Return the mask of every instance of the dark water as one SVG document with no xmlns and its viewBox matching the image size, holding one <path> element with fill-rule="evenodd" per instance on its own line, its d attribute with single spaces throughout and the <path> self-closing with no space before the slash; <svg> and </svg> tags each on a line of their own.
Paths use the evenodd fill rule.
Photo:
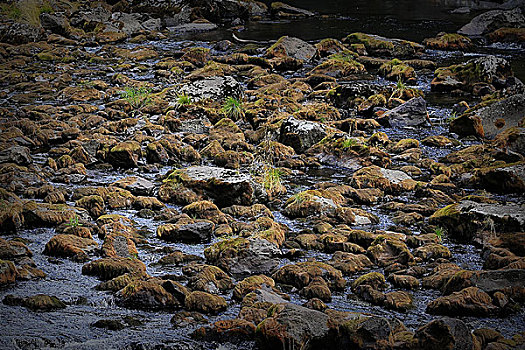
<svg viewBox="0 0 525 350">
<path fill-rule="evenodd" d="M 20 307 L 6 307 L 0 303 L 0 349 L 123 349 L 197 349 L 201 347 L 212 349 L 228 349 L 220 344 L 193 342 L 189 335 L 198 325 L 177 329 L 170 324 L 171 312 L 154 312 L 126 309 L 118 306 L 110 293 L 93 290 L 99 280 L 81 274 L 82 265 L 65 259 L 59 264 L 51 264 L 42 254 L 45 244 L 55 233 L 53 229 L 24 230 L 18 236 L 28 239 L 37 266 L 49 275 L 45 280 L 21 282 L 0 290 L 0 301 L 7 294 L 26 296 L 43 293 L 57 296 L 70 304 L 65 310 L 46 313 L 35 313 Z M 419 42 L 442 31 L 454 32 L 479 12 L 462 15 L 453 15 L 449 12 L 456 7 L 483 3 L 467 1 L 428 1 L 406 0 L 394 1 L 294 0 L 290 4 L 306 8 L 326 16 L 293 21 L 249 22 L 237 35 L 242 38 L 256 40 L 274 40 L 283 35 L 289 35 L 312 41 L 328 37 L 341 38 L 352 32 L 358 31 L 413 40 Z M 416 308 L 406 313 L 388 311 L 361 301 L 347 299 L 348 291 L 335 295 L 330 307 L 348 311 L 367 312 L 401 319 L 412 330 L 433 318 L 424 312 L 427 303 L 439 295 L 436 291 L 421 290 L 414 293 Z M 446 128 L 440 123 L 450 115 L 450 104 L 454 103 L 429 94 L 429 108 L 435 127 L 418 130 L 385 130 L 393 140 L 409 137 L 421 139 L 427 135 L 446 133 Z M 323 168 L 298 177 L 293 185 L 292 193 L 308 188 L 321 181 L 341 182 L 351 174 L 345 169 Z M 523 313 L 504 319 L 493 318 L 465 319 L 471 327 L 494 327 L 508 336 L 524 328 L 525 317 Z M 458 264 L 469 269 L 480 269 L 482 265 L 479 248 L 446 242 Z M 209 33 L 191 34 L 155 44 L 169 50 L 192 44 L 181 40 L 211 41 L 231 38 L 231 32 L 224 29 Z M 483 48 L 483 51 L 503 55 L 512 61 L 518 78 L 524 76 L 523 51 L 504 46 Z M 154 276 L 181 273 L 179 268 L 167 270 L 151 265 L 162 256 L 146 246 L 139 246 L 139 256 L 148 266 L 148 273 Z M 100 319 L 124 320 L 128 317 L 141 321 L 143 325 L 131 326 L 117 332 L 93 328 L 89 325 Z M 446 64 L 467 60 L 475 55 L 458 53 L 430 52 L 428 57 Z M 124 174 L 89 171 L 87 180 L 94 185 L 102 185 L 120 179 Z M 147 238 L 152 246 L 168 246 L 202 256 L 204 245 L 182 245 L 166 243 L 151 236 Z M 153 233 L 160 222 L 138 218 L 134 210 L 116 212 L 136 220 L 138 224 Z M 306 228 L 304 223 L 289 220 L 276 211 L 276 220 L 285 223 L 293 233 Z M 381 222 L 376 228 L 386 228 L 392 224 L 391 215 L 372 208 L 365 208 L 380 217 Z M 210 322 L 223 318 L 235 318 L 240 306 L 233 303 L 225 314 L 208 318 Z M 422 147 L 425 156 L 436 159 L 444 155 L 442 149 Z M 428 93 L 431 76 L 420 76 L 417 85 Z M 325 254 L 308 252 L 309 256 L 322 260 L 331 257 Z M 143 75 L 140 79 L 152 79 L 153 75 Z M 301 304 L 306 301 L 295 297 L 294 301 Z M 254 344 L 244 344 L 241 348 L 251 348 Z M 410 202 L 414 198 L 398 198 Z"/>
</svg>

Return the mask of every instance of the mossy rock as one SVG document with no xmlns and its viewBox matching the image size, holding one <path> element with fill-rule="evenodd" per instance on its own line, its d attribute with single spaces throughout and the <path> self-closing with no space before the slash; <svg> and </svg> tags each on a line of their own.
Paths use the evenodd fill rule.
<svg viewBox="0 0 525 350">
<path fill-rule="evenodd" d="M 336 290 L 341 290 L 346 285 L 346 281 L 342 276 L 342 272 L 325 263 L 314 261 L 309 261 L 307 262 L 298 262 L 300 263 L 286 265 L 280 268 L 272 277 L 276 282 L 294 286 L 301 289 L 309 285 L 312 280 L 316 277 L 321 277 L 327 282 L 329 287 Z"/>
<path fill-rule="evenodd" d="M 386 288 L 386 280 L 383 274 L 382 274 L 378 272 L 371 272 L 361 276 L 354 281 L 353 281 L 351 286 L 352 290 L 356 290 L 358 286 L 364 285 L 368 285 L 374 288 L 375 289 L 382 289 Z"/>
<path fill-rule="evenodd" d="M 113 279 L 114 278 L 127 273 L 145 273 L 146 267 L 143 262 L 137 259 L 127 258 L 104 258 L 90 262 L 82 267 L 82 274 L 89 275 L 93 275 L 105 280 Z"/>
<path fill-rule="evenodd" d="M 351 44 L 363 44 L 365 47 L 367 52 L 372 55 L 400 57 L 400 58 L 407 57 L 411 57 L 423 51 L 424 47 L 419 44 L 405 40 L 384 38 L 380 36 L 362 33 L 352 33 L 343 39 L 343 42 Z"/>
<path fill-rule="evenodd" d="M 437 37 L 433 38 L 429 38 L 425 39 L 423 43 L 427 48 L 439 50 L 452 50 L 467 51 L 471 50 L 474 46 L 472 42 L 469 38 L 459 34 L 453 33 L 440 33 Z"/>
<path fill-rule="evenodd" d="M 118 293 L 121 298 L 120 302 L 125 306 L 135 308 L 160 309 L 166 309 L 179 308 L 182 306 L 174 296 L 163 288 L 161 284 L 163 281 L 151 279 L 146 281 L 134 281 L 129 284 Z"/>
<path fill-rule="evenodd" d="M 91 249 L 99 245 L 92 239 L 79 237 L 75 235 L 64 234 L 60 234 L 51 238 L 49 242 L 46 245 L 43 254 L 60 257 L 68 257 L 80 262 L 88 260 L 89 258 L 86 250 Z"/>
<path fill-rule="evenodd" d="M 251 276 L 246 278 L 238 283 L 235 287 L 233 291 L 233 298 L 237 300 L 241 300 L 249 293 L 260 288 L 264 285 L 271 287 L 275 287 L 275 281 L 271 278 L 265 275 L 257 275 L 255 276 Z"/>
<path fill-rule="evenodd" d="M 222 311 L 226 310 L 227 306 L 226 300 L 223 297 L 200 291 L 194 291 L 187 296 L 185 300 L 185 306 L 187 310 L 201 312 L 207 314 L 217 314 Z"/>
<path fill-rule="evenodd" d="M 337 56 L 339 58 L 333 59 L 329 59 L 320 64 L 314 68 L 309 72 L 310 75 L 317 74 L 322 74 L 330 76 L 336 78 L 342 78 L 350 76 L 356 74 L 361 74 L 366 72 L 365 67 L 360 63 L 352 59 L 342 59 Z"/>
</svg>

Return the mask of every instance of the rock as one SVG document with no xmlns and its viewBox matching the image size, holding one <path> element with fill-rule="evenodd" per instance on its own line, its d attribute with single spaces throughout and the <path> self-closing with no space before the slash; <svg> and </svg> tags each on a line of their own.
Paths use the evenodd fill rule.
<svg viewBox="0 0 525 350">
<path fill-rule="evenodd" d="M 475 112 L 475 116 L 479 117 L 483 126 L 484 135 L 486 138 L 493 139 L 500 133 L 512 127 L 519 126 L 523 126 L 525 121 L 523 111 L 525 108 L 525 94 L 518 94 L 492 104 Z"/>
<path fill-rule="evenodd" d="M 225 342 L 237 344 L 246 341 L 253 340 L 255 333 L 255 325 L 251 322 L 241 319 L 235 319 L 231 320 L 221 320 L 217 321 L 210 326 L 197 329 L 191 335 L 193 338 L 211 341 Z"/>
<path fill-rule="evenodd" d="M 470 180 L 471 183 L 478 187 L 492 192 L 503 193 L 525 193 L 525 163 L 522 162 L 514 165 L 498 167 L 479 168 L 475 170 L 473 176 Z"/>
<path fill-rule="evenodd" d="M 507 270 L 482 271 L 475 273 L 470 279 L 471 284 L 477 287 L 488 293 L 505 290 L 506 288 L 523 287 L 523 278 L 525 278 L 525 270 L 517 269 L 505 269 Z"/>
<path fill-rule="evenodd" d="M 118 293 L 121 298 L 121 302 L 125 307 L 156 309 L 175 308 L 179 308 L 182 306 L 176 298 L 165 290 L 161 285 L 161 281 L 152 279 L 147 281 L 140 281 L 132 282 L 129 284 Z"/>
<path fill-rule="evenodd" d="M 413 296 L 409 293 L 405 291 L 395 291 L 386 294 L 384 304 L 386 308 L 391 309 L 398 311 L 404 312 L 413 307 Z"/>
<path fill-rule="evenodd" d="M 426 310 L 427 313 L 454 316 L 477 316 L 484 317 L 493 315 L 499 310 L 496 306 L 492 304 L 492 298 L 482 290 L 476 287 L 469 287 L 457 292 L 455 292 L 447 296 L 440 297 L 429 303 Z"/>
<path fill-rule="evenodd" d="M 123 169 L 135 168 L 138 166 L 137 162 L 141 154 L 141 148 L 139 143 L 135 141 L 124 141 L 111 148 L 107 156 L 106 161 L 112 165 L 116 168 L 125 168 Z"/>
<path fill-rule="evenodd" d="M 236 81 L 233 77 L 229 76 L 219 77 L 221 76 L 214 76 L 189 82 L 182 85 L 177 93 L 184 94 L 190 97 L 194 103 L 195 102 L 206 99 L 221 101 L 227 97 L 236 97 L 240 96 L 242 92 L 242 88 L 239 82 Z M 170 104 L 174 104 L 176 102 L 170 102 Z"/>
<path fill-rule="evenodd" d="M 298 38 L 286 36 L 282 36 L 277 42 L 267 49 L 266 53 L 266 57 L 272 58 L 277 57 L 289 57 L 307 62 L 311 60 L 315 54 L 316 50 L 314 46 Z"/>
<path fill-rule="evenodd" d="M 185 276 L 188 276 L 188 287 L 192 289 L 214 294 L 223 293 L 233 288 L 233 283 L 231 278 L 222 270 L 216 266 L 192 263 L 183 267 L 182 271 Z"/>
<path fill-rule="evenodd" d="M 17 270 L 15 266 L 12 261 L 0 260 L 0 286 L 15 282 L 17 274 Z"/>
<path fill-rule="evenodd" d="M 31 164 L 33 161 L 30 152 L 29 148 L 22 146 L 11 146 L 11 147 L 4 149 L 0 151 L 0 163 L 13 163 L 24 166 Z"/>
<path fill-rule="evenodd" d="M 525 26 L 525 18 L 522 13 L 521 9 L 518 7 L 509 11 L 497 10 L 489 11 L 481 14 L 475 17 L 467 24 L 458 30 L 459 35 L 460 34 L 471 36 L 479 36 L 487 34 L 499 28 L 506 27 L 517 28 Z"/>
<path fill-rule="evenodd" d="M 438 33 L 437 37 L 425 39 L 423 43 L 427 48 L 441 50 L 456 50 L 465 51 L 469 50 L 473 47 L 473 43 L 469 38 L 459 34 L 445 33 Z"/>
<path fill-rule="evenodd" d="M 381 119 L 386 121 L 391 127 L 404 127 L 423 126 L 428 124 L 428 117 L 425 98 L 420 97 L 416 97 L 384 113 L 381 117 Z"/>
<path fill-rule="evenodd" d="M 97 328 L 101 328 L 110 330 L 115 331 L 121 330 L 125 328 L 124 324 L 120 321 L 119 320 L 105 319 L 101 319 L 91 324 L 91 326 Z"/>
<path fill-rule="evenodd" d="M 464 114 L 452 120 L 449 125 L 449 131 L 452 133 L 456 133 L 459 137 L 474 136 L 480 138 L 484 138 L 484 131 L 482 123 L 481 118 L 475 115 L 468 115 Z"/>
<path fill-rule="evenodd" d="M 409 41 L 398 39 L 392 39 L 370 34 L 358 33 L 353 33 L 344 38 L 343 42 L 351 44 L 363 44 L 365 47 L 368 53 L 374 56 L 391 56 L 401 58 L 408 58 L 424 51 L 424 47 L 422 45 Z"/>
<path fill-rule="evenodd" d="M 227 304 L 225 299 L 219 296 L 200 291 L 196 291 L 191 293 L 186 297 L 185 304 L 186 309 L 193 311 L 198 311 L 207 314 L 216 314 L 223 311 L 227 308 Z"/>
<path fill-rule="evenodd" d="M 325 314 L 319 311 L 313 310 L 294 304 L 287 303 L 275 306 L 271 316 L 262 321 L 256 328 L 256 341 L 261 349 L 265 349 L 288 348 L 296 346 L 309 349 L 323 348 L 323 344 L 329 339 L 329 317 Z"/>
<path fill-rule="evenodd" d="M 449 249 L 443 245 L 435 243 L 430 243 L 417 248 L 414 252 L 414 255 L 423 259 L 423 260 L 436 259 L 441 259 L 439 258 L 447 259 L 451 259 L 452 255 Z"/>
<path fill-rule="evenodd" d="M 34 311 L 51 311 L 66 308 L 66 304 L 55 296 L 51 296 L 43 294 L 39 294 L 24 298 L 16 297 L 12 295 L 8 295 L 4 298 L 3 303 L 7 305 L 14 306 L 23 306 L 28 308 Z"/>
<path fill-rule="evenodd" d="M 217 266 L 235 276 L 247 276 L 257 274 L 269 274 L 279 263 L 279 257 L 281 254 L 278 248 L 273 244 L 263 239 L 248 239 L 239 237 L 234 239 L 224 240 L 216 243 L 205 249 L 204 253 L 208 262 Z"/>
<path fill-rule="evenodd" d="M 157 264 L 162 265 L 166 265 L 181 266 L 193 261 L 199 261 L 204 259 L 199 256 L 191 254 L 187 254 L 179 250 L 176 251 L 171 253 L 161 258 L 157 263 Z"/>
<path fill-rule="evenodd" d="M 199 201 L 188 205 L 182 208 L 183 213 L 193 218 L 201 220 L 207 220 L 212 222 L 216 224 L 226 224 L 228 220 L 224 214 L 220 211 L 216 205 L 211 202 L 207 201 Z M 184 220 L 183 222 L 185 225 L 186 223 Z"/>
<path fill-rule="evenodd" d="M 180 183 L 185 187 L 194 190 L 195 192 L 204 194 L 214 199 L 217 206 L 221 207 L 230 206 L 235 204 L 244 205 L 250 205 L 254 202 L 255 192 L 255 186 L 250 175 L 233 170 L 222 168 L 207 166 L 195 166 L 183 169 L 176 170 L 169 175 L 164 181 L 166 183 Z"/>
<path fill-rule="evenodd" d="M 279 142 L 292 147 L 298 153 L 302 153 L 315 144 L 323 139 L 327 134 L 323 125 L 318 123 L 308 121 L 298 120 L 292 117 L 290 117 L 282 123 L 280 131 Z"/>
<path fill-rule="evenodd" d="M 0 25 L 0 42 L 2 42 L 16 45 L 29 43 L 38 41 L 43 39 L 45 36 L 43 28 L 39 27 L 32 26 L 32 25 L 9 20 L 10 21 L 3 21 Z"/>
<path fill-rule="evenodd" d="M 342 321 L 338 329 L 339 333 L 335 339 L 336 343 L 342 348 L 371 349 L 387 349 L 392 347 L 392 340 L 393 326 L 386 318 L 375 316 L 364 316 L 360 314 L 353 314 Z"/>
<path fill-rule="evenodd" d="M 235 287 L 233 291 L 233 298 L 238 300 L 242 300 L 245 295 L 258 289 L 263 285 L 271 287 L 275 287 L 275 283 L 273 279 L 267 276 L 263 275 L 257 275 L 255 276 L 250 276 L 239 282 Z"/>
<path fill-rule="evenodd" d="M 293 264 L 289 264 L 282 267 L 271 276 L 276 282 L 293 286 L 299 289 L 301 289 L 307 286 L 317 277 L 321 277 L 327 282 L 329 287 L 333 289 L 339 290 L 343 289 L 346 284 L 346 280 L 342 276 L 342 272 L 325 263 L 314 261 L 307 261 Z"/>
<path fill-rule="evenodd" d="M 414 189 L 417 183 L 407 174 L 401 171 L 381 168 L 376 166 L 370 166 L 368 167 L 364 167 L 355 172 L 352 176 L 350 183 L 350 185 L 358 189 L 367 188 L 377 188 L 386 192 L 394 194 L 405 191 L 409 191 Z"/>
<path fill-rule="evenodd" d="M 141 177 L 131 176 L 132 177 L 127 177 L 114 182 L 110 186 L 116 186 L 124 189 L 130 191 L 133 195 L 140 196 L 148 196 L 152 195 L 155 188 L 155 184 L 148 180 Z"/>
<path fill-rule="evenodd" d="M 351 76 L 357 74 L 366 72 L 364 65 L 352 59 L 354 56 L 346 56 L 343 54 L 335 54 L 328 57 L 328 59 L 322 62 L 314 68 L 308 73 L 310 77 L 317 75 L 324 75 L 335 78 L 339 79 L 343 79 Z"/>
<path fill-rule="evenodd" d="M 210 242 L 214 225 L 209 222 L 196 222 L 184 225 L 170 224 L 166 224 L 162 225 L 157 228 L 157 234 L 160 238 L 175 242 L 192 243 L 201 243 Z"/>
<path fill-rule="evenodd" d="M 503 58 L 489 55 L 468 60 L 467 62 L 445 67 L 438 68 L 435 72 L 435 77 L 431 83 L 431 90 L 439 92 L 448 92 L 453 90 L 460 89 L 471 92 L 476 83 L 482 83 L 495 84 L 495 86 L 501 86 L 503 81 L 512 76 L 512 71 L 510 63 Z"/>
<path fill-rule="evenodd" d="M 508 152 L 513 152 L 518 153 L 525 156 L 525 128 L 519 127 L 510 127 L 504 131 L 500 132 L 495 138 L 494 142 L 496 146 Z"/>
<path fill-rule="evenodd" d="M 420 282 L 416 277 L 408 275 L 392 274 L 390 274 L 387 279 L 388 281 L 398 288 L 409 289 L 409 290 L 418 289 L 420 285 Z"/>
<path fill-rule="evenodd" d="M 418 349 L 439 350 L 443 349 L 460 350 L 471 350 L 474 348 L 473 339 L 469 329 L 465 323 L 459 319 L 444 317 L 444 318 L 433 320 L 416 330 L 414 337 L 414 346 Z"/>
<path fill-rule="evenodd" d="M 340 207 L 340 204 L 343 200 L 342 196 L 338 193 L 334 193 L 328 190 L 305 190 L 307 191 L 300 192 L 290 198 L 286 201 L 283 213 L 287 216 L 291 218 L 327 215 L 334 215 L 336 209 Z"/>
<path fill-rule="evenodd" d="M 448 236 L 459 240 L 469 240 L 476 234 L 477 230 L 489 227 L 497 232 L 522 232 L 525 228 L 525 212 L 522 205 L 511 203 L 506 204 L 480 203 L 474 202 L 470 200 L 464 200 L 459 203 L 452 204 L 436 211 L 429 219 L 429 223 L 446 228 Z"/>
<path fill-rule="evenodd" d="M 178 34 L 190 33 L 197 32 L 203 32 L 212 31 L 218 28 L 216 24 L 208 22 L 195 22 L 197 23 L 193 23 L 181 24 L 173 27 L 169 27 L 169 30 Z"/>
<path fill-rule="evenodd" d="M 286 17 L 284 18 L 293 17 L 305 17 L 314 16 L 313 12 L 300 8 L 289 5 L 282 2 L 272 2 L 270 6 L 271 12 L 273 15 L 277 15 L 279 17 Z"/>
<path fill-rule="evenodd" d="M 517 43 L 517 42 L 521 43 L 525 42 L 525 28 L 500 28 L 488 34 L 488 38 L 490 42 L 504 42 Z"/>
<path fill-rule="evenodd" d="M 352 290 L 357 290 L 359 286 L 367 285 L 375 289 L 384 289 L 386 286 L 386 281 L 384 275 L 378 272 L 370 272 L 358 278 L 352 282 Z"/>
<path fill-rule="evenodd" d="M 121 258 L 101 258 L 103 259 L 96 260 L 86 264 L 82 268 L 82 274 L 89 275 L 94 275 L 104 280 L 108 280 L 127 273 L 133 274 L 134 273 L 145 273 L 146 267 L 143 262 L 137 259 Z"/>
<path fill-rule="evenodd" d="M 83 238 L 74 235 L 66 234 L 67 235 L 60 234 L 51 238 L 51 239 L 46 245 L 43 253 L 50 256 L 63 257 L 67 257 L 71 258 L 75 261 L 83 262 L 89 259 L 87 251 L 91 250 L 98 245 L 93 239 Z"/>
<path fill-rule="evenodd" d="M 85 196 L 81 198 L 75 202 L 75 206 L 86 209 L 92 217 L 97 218 L 102 215 L 106 212 L 104 200 L 101 196 L 95 195 L 91 195 L 89 196 Z"/>
<path fill-rule="evenodd" d="M 338 251 L 333 254 L 332 258 L 328 263 L 346 275 L 350 275 L 356 272 L 362 271 L 373 266 L 373 264 L 366 255 L 362 254 L 354 254 L 346 252 Z"/>
<path fill-rule="evenodd" d="M 321 276 L 316 276 L 311 280 L 309 284 L 300 291 L 300 295 L 304 296 L 307 299 L 311 299 L 316 298 L 322 301 L 327 302 L 331 302 L 332 298 L 331 292 L 325 280 Z"/>
</svg>

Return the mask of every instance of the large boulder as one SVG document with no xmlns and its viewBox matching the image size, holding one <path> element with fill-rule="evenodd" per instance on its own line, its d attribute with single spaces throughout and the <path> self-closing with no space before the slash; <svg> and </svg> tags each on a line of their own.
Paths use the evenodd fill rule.
<svg viewBox="0 0 525 350">
<path fill-rule="evenodd" d="M 439 68 L 435 72 L 435 77 L 431 83 L 431 87 L 432 91 L 442 92 L 446 92 L 459 89 L 471 92 L 477 83 L 495 84 L 497 86 L 501 87 L 507 78 L 513 75 L 510 63 L 503 58 L 489 55 L 472 59 L 466 62 Z"/>
<path fill-rule="evenodd" d="M 424 46 L 416 43 L 400 39 L 387 38 L 376 35 L 361 33 L 352 33 L 342 40 L 345 42 L 351 44 L 363 44 L 369 54 L 379 56 L 387 56 L 403 58 L 413 57 L 415 55 L 424 51 Z"/>
<path fill-rule="evenodd" d="M 416 97 L 386 112 L 381 116 L 381 120 L 392 127 L 408 127 L 428 125 L 428 117 L 425 98 L 420 97 Z"/>
<path fill-rule="evenodd" d="M 427 313 L 454 316 L 489 316 L 495 314 L 499 308 L 492 304 L 492 299 L 488 294 L 479 288 L 475 287 L 469 287 L 457 292 L 455 292 L 447 296 L 440 297 L 429 303 L 426 310 Z"/>
<path fill-rule="evenodd" d="M 218 76 L 213 76 L 211 77 L 207 77 L 203 79 L 193 81 L 183 84 L 179 89 L 178 93 L 187 95 L 195 102 L 201 100 L 208 99 L 216 101 L 221 101 L 225 98 L 231 96 L 236 97 L 241 95 L 242 91 L 242 85 L 231 76 L 226 76 L 222 77 Z"/>
<path fill-rule="evenodd" d="M 414 349 L 418 349 L 439 350 L 443 349 L 460 350 L 472 350 L 474 347 L 473 339 L 470 331 L 467 325 L 459 319 L 445 317 L 443 318 L 434 320 L 419 328 L 414 335 Z"/>
<path fill-rule="evenodd" d="M 220 207 L 230 206 L 235 204 L 244 205 L 251 205 L 255 201 L 257 186 L 249 174 L 241 173 L 237 171 L 223 168 L 207 166 L 195 166 L 187 168 L 173 171 L 163 182 L 181 184 L 185 187 L 192 190 L 199 194 L 203 194 L 214 199 L 215 204 Z"/>
<path fill-rule="evenodd" d="M 324 126 L 319 123 L 309 121 L 299 120 L 291 117 L 282 122 L 280 133 L 280 137 L 279 141 L 284 144 L 293 147 L 297 153 L 302 153 L 315 144 L 323 139 L 327 134 Z"/>
<path fill-rule="evenodd" d="M 289 57 L 307 62 L 311 60 L 315 54 L 316 50 L 314 46 L 298 38 L 286 36 L 283 36 L 274 44 L 266 50 L 266 56 L 271 58 L 274 57 Z"/>
<path fill-rule="evenodd" d="M 0 24 L 0 42 L 3 42 L 16 45 L 20 44 L 24 44 L 41 40 L 45 37 L 45 34 L 43 28 L 34 26 L 26 23 L 21 23 L 9 20 L 10 21 L 3 21 Z"/>
<path fill-rule="evenodd" d="M 297 347 L 304 349 L 321 349 L 329 339 L 329 317 L 324 313 L 316 310 L 312 310 L 295 304 L 286 303 L 277 305 L 272 310 L 272 315 L 261 322 L 256 329 L 256 340 L 261 349 L 285 349 Z"/>
<path fill-rule="evenodd" d="M 525 94 L 517 94 L 495 103 L 485 108 L 479 110 L 474 113 L 481 119 L 485 137 L 491 139 L 501 132 L 515 126 L 523 126 L 525 122 Z"/>
<path fill-rule="evenodd" d="M 525 26 L 525 18 L 522 13 L 521 8 L 518 7 L 514 9 L 505 11 L 501 10 L 494 10 L 486 12 L 475 17 L 467 24 L 458 30 L 459 35 L 460 34 L 471 36 L 479 36 L 487 34 L 497 29 L 504 27 L 517 28 Z"/>
<path fill-rule="evenodd" d="M 497 167 L 489 167 L 476 169 L 470 181 L 473 184 L 477 187 L 493 192 L 504 193 L 525 193 L 525 163 L 521 162 L 521 163 Z"/>
<path fill-rule="evenodd" d="M 269 242 L 263 239 L 248 239 L 240 237 L 237 238 L 220 241 L 205 249 L 204 253 L 208 262 L 217 266 L 235 276 L 247 276 L 261 273 L 268 274 L 279 264 L 280 251 L 275 244 Z"/>
<path fill-rule="evenodd" d="M 474 237 L 478 229 L 489 229 L 498 232 L 521 232 L 525 230 L 525 210 L 523 205 L 512 203 L 503 204 L 493 203 L 479 203 L 469 200 L 464 200 L 459 203 L 452 204 L 438 210 L 429 218 L 429 223 L 445 227 L 449 237 L 460 240 L 469 240 Z"/>
</svg>

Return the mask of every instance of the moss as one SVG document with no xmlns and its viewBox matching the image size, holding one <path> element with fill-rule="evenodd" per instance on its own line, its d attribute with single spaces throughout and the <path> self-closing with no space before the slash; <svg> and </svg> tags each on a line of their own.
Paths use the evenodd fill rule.
<svg viewBox="0 0 525 350">
<path fill-rule="evenodd" d="M 352 284 L 352 287 L 354 290 L 357 286 L 370 284 L 371 285 L 384 285 L 386 282 L 384 275 L 378 272 L 370 272 L 356 279 Z"/>
<path fill-rule="evenodd" d="M 460 213 L 457 208 L 459 204 L 455 203 L 447 206 L 436 211 L 430 218 L 430 219 L 451 218 L 459 219 L 459 215 Z"/>
<path fill-rule="evenodd" d="M 367 50 L 383 49 L 394 50 L 394 45 L 392 42 L 378 39 L 370 35 L 363 33 L 353 33 L 347 36 L 345 40 L 351 44 L 359 43 L 365 45 Z"/>
</svg>

